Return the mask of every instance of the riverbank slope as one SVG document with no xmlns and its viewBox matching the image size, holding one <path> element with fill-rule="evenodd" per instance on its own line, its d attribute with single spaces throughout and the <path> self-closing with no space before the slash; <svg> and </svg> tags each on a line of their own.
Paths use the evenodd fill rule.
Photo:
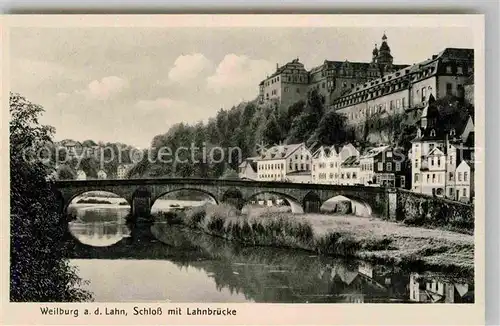
<svg viewBox="0 0 500 326">
<path fill-rule="evenodd" d="M 256 214 L 242 214 L 227 205 L 208 205 L 190 209 L 182 213 L 181 220 L 185 226 L 203 231 L 209 234 L 248 245 L 282 247 L 312 251 L 325 255 L 352 257 L 374 262 L 387 263 L 402 266 L 417 266 L 427 269 L 462 272 L 472 275 L 474 268 L 474 236 L 449 231 L 409 226 L 376 218 L 315 214 L 294 214 L 287 212 L 268 211 Z"/>
</svg>

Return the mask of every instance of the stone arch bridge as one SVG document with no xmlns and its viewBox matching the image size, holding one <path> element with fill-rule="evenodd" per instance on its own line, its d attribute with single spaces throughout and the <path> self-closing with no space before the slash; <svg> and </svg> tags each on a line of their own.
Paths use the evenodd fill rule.
<svg viewBox="0 0 500 326">
<path fill-rule="evenodd" d="M 308 212 L 316 210 L 327 200 L 340 195 L 368 205 L 373 213 L 379 216 L 391 219 L 395 218 L 396 210 L 396 190 L 377 187 L 331 185 L 319 184 L 251 181 L 215 179 L 172 178 L 163 178 L 159 179 L 120 179 L 86 180 L 67 180 L 55 181 L 54 190 L 59 200 L 59 207 L 64 211 L 72 200 L 79 195 L 89 191 L 104 191 L 113 193 L 122 197 L 131 205 L 131 213 L 134 217 L 140 216 L 148 216 L 155 201 L 163 195 L 180 190 L 190 190 L 202 192 L 213 198 L 216 203 L 230 202 L 242 207 L 244 203 L 248 202 L 258 194 L 267 193 L 280 195 L 289 202 L 293 212 Z"/>
</svg>

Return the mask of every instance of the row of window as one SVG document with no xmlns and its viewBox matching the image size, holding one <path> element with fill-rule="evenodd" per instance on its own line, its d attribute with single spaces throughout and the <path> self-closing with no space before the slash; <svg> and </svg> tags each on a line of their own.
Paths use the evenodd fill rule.
<svg viewBox="0 0 500 326">
<path fill-rule="evenodd" d="M 432 176 L 432 182 L 431 181 L 431 174 L 427 174 L 427 178 L 424 178 L 424 181 L 426 181 L 426 183 L 435 183 L 441 183 L 442 181 L 442 175 L 433 173 Z M 464 172 L 463 175 L 463 180 L 464 182 L 468 182 L 468 172 Z M 457 172 L 457 177 L 458 181 L 462 182 L 462 172 Z M 449 181 L 454 181 L 454 176 L 453 172 L 449 172 Z M 419 173 L 415 173 L 414 176 L 414 180 L 415 182 L 419 182 Z"/>
<path fill-rule="evenodd" d="M 328 175 L 329 177 L 329 179 L 338 179 L 340 175 L 340 179 L 357 179 L 357 173 L 355 172 L 346 172 L 344 173 L 331 173 Z M 326 173 L 319 173 L 318 175 L 318 179 L 322 180 L 327 179 L 327 175 Z"/>
<path fill-rule="evenodd" d="M 268 170 L 279 169 L 283 170 L 284 168 L 284 164 L 282 163 L 276 163 L 274 164 L 263 164 L 259 165 L 259 169 L 262 170 Z"/>
<path fill-rule="evenodd" d="M 276 77 L 270 80 L 265 82 L 264 85 L 267 86 L 268 86 L 277 82 L 279 82 L 280 78 L 279 76 Z"/>
<path fill-rule="evenodd" d="M 388 85 L 382 89 L 376 90 L 369 90 L 363 91 L 358 94 L 351 95 L 341 99 L 336 103 L 334 104 L 334 108 L 338 108 L 355 104 L 359 103 L 390 93 L 404 89 L 408 86 L 408 82 L 403 82 L 393 85 Z M 354 88 L 354 84 L 351 84 L 351 88 Z"/>
</svg>

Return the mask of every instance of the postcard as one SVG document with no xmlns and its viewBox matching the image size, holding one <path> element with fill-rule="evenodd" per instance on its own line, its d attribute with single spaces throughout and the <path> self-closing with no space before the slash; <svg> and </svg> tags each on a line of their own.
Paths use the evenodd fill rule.
<svg viewBox="0 0 500 326">
<path fill-rule="evenodd" d="M 484 198 L 484 17 L 480 15 L 13 15 L 2 17 L 2 158 L 2 231 L 3 323 L 7 325 L 202 324 L 219 325 L 484 324 L 485 203 Z"/>
</svg>

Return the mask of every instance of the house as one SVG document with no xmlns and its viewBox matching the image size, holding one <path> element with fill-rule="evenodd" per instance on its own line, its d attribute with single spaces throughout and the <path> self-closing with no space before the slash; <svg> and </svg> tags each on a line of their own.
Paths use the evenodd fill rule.
<svg viewBox="0 0 500 326">
<path fill-rule="evenodd" d="M 135 164 L 120 164 L 117 168 L 117 178 L 119 179 L 123 179 L 127 178 L 127 174 L 134 165 Z"/>
<path fill-rule="evenodd" d="M 341 163 L 339 154 L 337 152 L 335 146 L 322 146 L 312 155 L 312 171 L 311 178 L 313 183 L 320 184 L 337 184 L 338 180 L 338 176 L 340 164 Z"/>
<path fill-rule="evenodd" d="M 98 180 L 99 179 L 107 179 L 107 173 L 103 170 L 99 170 L 97 173 Z"/>
<path fill-rule="evenodd" d="M 77 173 L 77 178 L 75 179 L 80 180 L 86 180 L 87 177 L 85 172 L 82 170 L 78 170 Z"/>
<path fill-rule="evenodd" d="M 416 138 L 412 140 L 411 159 L 411 191 L 456 200 L 467 197 L 472 201 L 470 185 L 465 191 L 467 196 L 463 196 L 464 190 L 463 186 L 457 188 L 458 177 L 456 171 L 463 160 L 471 160 L 474 154 L 474 125 L 471 115 L 463 121 L 450 123 L 441 119 L 439 111 L 434 105 L 434 100 L 431 96 L 421 115 L 420 124 Z M 464 164 L 462 173 L 468 172 L 468 183 L 473 178 L 471 174 L 473 170 L 468 171 Z M 470 167 L 471 163 L 464 163 Z"/>
<path fill-rule="evenodd" d="M 358 156 L 353 155 L 349 157 L 341 163 L 339 172 L 340 176 L 340 185 L 355 185 L 360 183 L 359 177 L 360 169 L 360 162 Z"/>
<path fill-rule="evenodd" d="M 296 144 L 276 145 L 264 152 L 255 160 L 257 163 L 257 180 L 262 181 L 285 181 L 288 173 L 299 171 L 310 171 L 311 167 L 311 162 L 312 156 L 310 152 L 306 147 L 304 143 Z"/>
<path fill-rule="evenodd" d="M 456 170 L 455 177 L 455 200 L 470 202 L 474 195 L 474 164 L 472 160 L 463 160 L 458 166 Z"/>
<path fill-rule="evenodd" d="M 405 188 L 409 185 L 407 181 L 408 173 L 406 158 L 400 149 L 389 146 L 380 146 L 368 150 L 365 154 L 360 157 L 360 183 L 366 185 L 375 184 L 388 187 L 398 187 Z"/>
<path fill-rule="evenodd" d="M 348 158 L 352 156 L 358 157 L 360 153 L 353 145 L 349 143 L 341 147 L 339 146 L 322 146 L 313 154 L 312 163 L 312 182 L 320 184 L 341 184 L 340 164 Z"/>
<path fill-rule="evenodd" d="M 257 180 L 257 163 L 256 161 L 258 157 L 251 157 L 243 160 L 240 164 L 238 168 L 239 169 L 238 174 L 239 178 L 243 180 Z"/>
</svg>

